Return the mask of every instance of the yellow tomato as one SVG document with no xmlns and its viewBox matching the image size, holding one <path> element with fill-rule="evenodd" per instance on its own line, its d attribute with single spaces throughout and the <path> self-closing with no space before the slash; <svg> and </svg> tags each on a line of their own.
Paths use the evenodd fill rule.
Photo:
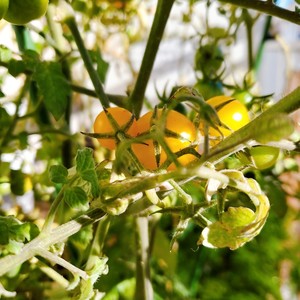
<svg viewBox="0 0 300 300">
<path fill-rule="evenodd" d="M 246 106 L 241 103 L 241 102 L 230 96 L 220 95 L 222 96 L 217 96 L 209 99 L 207 102 L 209 104 L 216 110 L 221 122 L 229 128 L 220 127 L 218 128 L 222 133 L 225 137 L 229 136 L 232 132 L 237 130 L 246 125 L 250 120 Z M 220 132 L 213 128 L 209 128 L 209 135 L 215 137 L 221 138 Z"/>
<path fill-rule="evenodd" d="M 167 111 L 165 129 L 175 134 L 175 137 L 170 137 L 166 132 L 164 140 L 172 152 L 175 153 L 191 145 L 191 144 L 196 138 L 196 129 L 193 123 L 188 118 L 174 110 Z M 158 168 L 166 161 L 167 157 L 166 152 L 159 146 L 159 150 L 155 147 L 153 139 L 143 141 L 143 143 L 136 143 L 132 145 L 132 149 L 135 154 L 141 163 L 146 169 L 153 170 Z M 140 135 L 149 132 L 153 122 L 153 112 L 151 111 L 142 116 L 137 122 L 138 131 Z M 195 156 L 191 154 L 186 154 L 178 157 L 179 164 L 186 165 L 195 159 Z M 157 110 L 157 118 L 161 118 L 162 110 Z M 176 168 L 173 162 L 168 168 L 168 170 L 172 170 Z M 154 153 L 157 149 L 159 153 Z"/>
</svg>

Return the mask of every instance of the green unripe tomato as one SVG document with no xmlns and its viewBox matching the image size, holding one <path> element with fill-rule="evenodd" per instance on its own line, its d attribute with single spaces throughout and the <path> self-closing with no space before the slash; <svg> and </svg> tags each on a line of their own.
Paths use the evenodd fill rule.
<svg viewBox="0 0 300 300">
<path fill-rule="evenodd" d="M 9 4 L 9 0 L 0 0 L 0 21 L 3 18 L 6 13 L 8 9 Z"/>
<path fill-rule="evenodd" d="M 215 44 L 208 44 L 201 46 L 197 51 L 195 57 L 195 67 L 196 71 L 200 71 L 203 73 L 204 77 L 213 78 L 220 69 L 223 63 L 224 59 L 224 57 L 220 48 Z"/>
<path fill-rule="evenodd" d="M 203 97 L 204 99 L 208 99 L 213 97 L 215 96 L 222 95 L 223 93 L 223 87 L 221 82 L 219 81 L 198 81 L 194 86 Z"/>
<path fill-rule="evenodd" d="M 257 169 L 262 170 L 272 167 L 276 162 L 278 158 L 280 151 L 279 149 L 274 147 L 268 146 L 255 146 L 249 149 L 249 150 L 251 157 L 251 159 L 254 165 Z"/>
<path fill-rule="evenodd" d="M 251 102 L 253 98 L 253 97 L 249 92 L 245 91 L 239 91 L 241 92 L 237 92 L 233 94 L 233 97 L 238 100 L 243 104 L 246 106 L 248 106 Z"/>
<path fill-rule="evenodd" d="M 10 0 L 7 12 L 4 17 L 5 20 L 13 24 L 19 25 L 23 25 L 35 19 L 37 19 L 41 17 L 46 13 L 48 6 L 48 0 Z"/>
<path fill-rule="evenodd" d="M 32 182 L 31 177 L 27 174 L 26 174 L 19 170 L 11 170 L 10 172 L 10 176 L 11 192 L 15 195 L 19 196 L 23 195 L 27 192 L 32 189 Z"/>
</svg>

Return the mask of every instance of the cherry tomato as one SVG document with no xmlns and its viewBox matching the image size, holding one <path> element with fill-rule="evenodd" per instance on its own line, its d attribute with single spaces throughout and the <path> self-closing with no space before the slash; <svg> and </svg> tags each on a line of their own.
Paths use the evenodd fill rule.
<svg viewBox="0 0 300 300">
<path fill-rule="evenodd" d="M 219 81 L 199 80 L 195 85 L 194 87 L 198 90 L 203 97 L 204 99 L 208 99 L 218 95 L 222 94 L 223 86 L 222 88 L 222 83 Z"/>
<path fill-rule="evenodd" d="M 107 109 L 107 113 L 103 111 L 99 113 L 94 122 L 94 132 L 96 133 L 103 134 L 107 135 L 107 138 L 99 138 L 98 140 L 101 145 L 102 146 L 111 150 L 114 150 L 116 147 L 116 135 L 117 131 L 125 131 L 125 133 L 131 137 L 137 136 L 137 124 L 135 118 L 131 124 L 129 123 L 132 118 L 132 113 L 125 109 L 120 107 L 112 107 Z M 112 125 L 107 115 L 109 113 L 115 121 L 120 128 L 116 130 Z M 127 128 L 127 124 L 131 125 Z"/>
<path fill-rule="evenodd" d="M 166 120 L 166 124 L 165 128 L 170 131 L 177 134 L 179 137 L 168 137 L 166 133 L 165 140 L 166 144 L 167 144 L 172 152 L 175 153 L 189 146 L 196 138 L 196 129 L 194 125 L 188 118 L 176 111 L 172 110 L 167 112 Z M 158 165 L 156 161 L 155 150 L 155 146 L 153 140 L 146 140 L 141 143 L 136 143 L 132 145 L 132 149 L 142 165 L 147 169 L 152 170 L 156 169 L 167 160 L 167 156 L 164 150 L 160 148 L 160 161 Z M 149 131 L 151 127 L 153 119 L 153 112 L 148 112 L 139 119 L 137 123 L 139 134 L 143 134 Z M 195 160 L 195 156 L 191 154 L 185 154 L 178 158 L 179 164 L 186 165 L 192 161 Z M 172 170 L 176 168 L 173 162 L 168 168 L 168 170 Z M 162 110 L 157 110 L 157 116 L 158 118 L 162 115 Z"/>
<path fill-rule="evenodd" d="M 0 21 L 6 13 L 9 5 L 9 0 L 1 0 L 0 3 Z"/>
<path fill-rule="evenodd" d="M 48 0 L 14 0 L 9 2 L 8 10 L 4 16 L 4 19 L 11 23 L 18 25 L 22 25 L 27 23 L 35 19 L 37 19 L 41 17 L 46 13 L 48 6 Z"/>
<path fill-rule="evenodd" d="M 249 150 L 253 164 L 257 169 L 262 170 L 272 167 L 276 162 L 279 156 L 280 151 L 278 148 L 269 146 L 254 146 Z"/>
<path fill-rule="evenodd" d="M 209 99 L 207 102 L 209 104 L 216 109 L 216 110 L 221 122 L 229 128 L 229 129 L 224 128 L 219 126 L 219 130 L 223 133 L 224 137 L 229 136 L 232 132 L 237 130 L 247 124 L 250 120 L 247 109 L 241 102 L 237 100 L 230 96 L 220 95 L 222 96 L 217 96 Z M 216 129 L 210 128 L 209 135 L 216 137 L 220 137 L 220 133 Z"/>
<path fill-rule="evenodd" d="M 253 96 L 247 91 L 238 91 L 233 94 L 233 97 L 238 100 L 243 104 L 246 106 L 249 106 L 253 98 Z"/>
</svg>

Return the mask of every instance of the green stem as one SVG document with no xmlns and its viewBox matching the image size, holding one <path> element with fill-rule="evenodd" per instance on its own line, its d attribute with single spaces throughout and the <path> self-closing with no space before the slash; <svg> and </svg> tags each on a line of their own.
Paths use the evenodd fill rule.
<svg viewBox="0 0 300 300">
<path fill-rule="evenodd" d="M 54 264 L 57 264 L 63 267 L 68 270 L 73 274 L 78 275 L 82 278 L 86 280 L 88 279 L 88 276 L 86 272 L 78 268 L 67 261 L 66 260 L 51 252 L 42 247 L 38 247 L 36 250 L 36 255 L 37 255 L 41 256 Z"/>
<path fill-rule="evenodd" d="M 192 204 L 192 197 L 184 191 L 178 183 L 174 180 L 169 180 L 169 182 L 182 198 L 183 199 L 183 203 L 186 205 L 188 205 Z"/>
<path fill-rule="evenodd" d="M 65 52 L 66 46 L 66 42 L 63 36 L 63 31 L 61 26 L 62 25 L 57 22 L 54 21 L 55 17 L 55 9 L 56 9 L 54 4 L 49 3 L 46 16 L 47 22 L 51 36 L 55 44 L 54 48 L 58 54 L 62 54 Z"/>
<path fill-rule="evenodd" d="M 126 100 L 129 98 L 126 96 L 119 95 L 113 94 L 106 94 L 109 100 L 109 102 L 111 102 L 118 106 L 126 108 L 127 106 L 128 105 Z M 95 91 L 91 89 L 90 89 L 80 86 L 70 83 L 70 86 L 73 91 L 79 93 L 89 96 L 97 98 L 97 95 Z"/>
<path fill-rule="evenodd" d="M 257 72 L 260 65 L 262 57 L 264 45 L 266 41 L 271 24 L 272 18 L 271 16 L 268 16 L 265 22 L 264 28 L 263 31 L 263 35 L 258 48 L 254 63 L 254 70 Z"/>
<path fill-rule="evenodd" d="M 137 235 L 136 239 L 137 243 L 137 247 L 136 270 L 136 278 L 135 299 L 138 300 L 153 300 L 153 290 L 150 277 L 149 254 L 149 222 L 147 217 L 139 217 L 136 219 L 137 231 Z"/>
<path fill-rule="evenodd" d="M 29 32 L 27 28 L 23 26 L 13 25 L 13 28 L 15 33 L 18 46 L 20 51 L 23 52 L 26 50 L 30 49 L 36 51 L 36 49 L 35 45 L 32 40 Z"/>
<path fill-rule="evenodd" d="M 74 15 L 71 17 L 66 18 L 65 22 L 69 28 L 72 34 L 79 51 L 84 62 L 86 68 L 89 74 L 91 80 L 94 86 L 96 94 L 100 101 L 103 107 L 107 108 L 108 106 L 109 108 L 109 100 L 107 96 L 104 91 L 102 84 L 97 72 L 94 67 L 90 56 L 85 46 L 77 26 Z"/>
<path fill-rule="evenodd" d="M 67 289 L 69 285 L 69 281 L 62 276 L 61 274 L 56 271 L 51 267 L 50 267 L 41 261 L 38 261 L 37 263 L 37 267 L 45 274 L 60 285 L 62 287 L 65 289 Z"/>
<path fill-rule="evenodd" d="M 88 260 L 87 259 L 85 270 L 90 270 L 92 267 L 94 263 L 94 258 L 95 256 L 99 257 L 103 257 L 103 248 L 104 244 L 110 225 L 111 218 L 108 216 L 104 218 L 103 218 L 98 222 L 94 237 L 89 253 Z"/>
<path fill-rule="evenodd" d="M 158 0 L 158 2 L 152 26 L 148 40 L 139 72 L 133 91 L 129 99 L 129 103 L 130 109 L 134 112 L 137 117 L 139 116 L 143 105 L 143 100 L 148 82 L 153 68 L 154 63 L 163 34 L 170 13 L 175 0 Z"/>
<path fill-rule="evenodd" d="M 65 189 L 73 183 L 78 177 L 78 175 L 74 175 L 69 181 L 67 185 L 64 185 L 51 205 L 50 209 L 46 218 L 44 224 L 42 228 L 42 231 L 46 233 L 50 231 L 51 229 L 52 224 L 53 224 L 56 213 L 59 207 L 59 206 L 63 200 Z"/>
<path fill-rule="evenodd" d="M 47 19 L 47 23 L 50 31 L 51 36 L 56 44 L 56 53 L 60 59 L 66 48 L 66 42 L 64 38 L 63 33 L 62 27 L 60 23 L 54 21 L 55 17 L 55 12 L 56 8 L 53 4 L 49 4 L 46 15 Z M 71 139 L 65 139 L 62 144 L 62 163 L 66 168 L 70 168 L 72 165 L 73 157 L 72 153 L 73 147 Z M 67 128 L 70 129 L 70 121 L 71 113 L 72 97 L 70 94 L 67 99 L 67 106 L 64 114 L 64 118 Z M 67 60 L 63 59 L 61 62 L 62 66 L 62 70 L 66 79 L 71 81 L 71 73 L 69 65 Z"/>
<path fill-rule="evenodd" d="M 247 40 L 248 46 L 247 44 L 248 50 L 248 70 L 249 72 L 252 70 L 253 64 L 253 40 L 252 36 L 253 20 L 251 16 L 248 11 L 249 10 L 243 9 L 243 17 L 246 27 Z"/>
<path fill-rule="evenodd" d="M 272 1 L 250 0 L 219 0 L 219 2 L 229 3 L 237 6 L 249 9 L 253 9 L 266 14 L 269 15 L 273 16 L 278 17 L 287 21 L 300 25 L 300 14 L 277 6 Z"/>
<path fill-rule="evenodd" d="M 49 232 L 54 221 L 55 216 L 59 206 L 63 200 L 64 193 L 65 189 L 63 188 L 62 188 L 55 199 L 51 205 L 50 209 L 46 218 L 43 226 L 42 229 L 43 232 Z"/>
<path fill-rule="evenodd" d="M 7 272 L 35 256 L 39 254 L 42 255 L 41 249 L 48 249 L 52 245 L 56 244 L 60 242 L 64 242 L 67 238 L 78 232 L 81 228 L 90 224 L 98 221 L 105 216 L 105 212 L 100 209 L 90 209 L 86 214 L 79 217 L 55 228 L 51 231 L 47 233 L 42 232 L 34 239 L 25 245 L 17 254 L 13 255 L 9 255 L 4 257 L 0 259 L 0 276 L 4 275 Z M 52 255 L 50 260 L 56 260 Z M 69 269 L 69 265 L 66 267 Z"/>
</svg>

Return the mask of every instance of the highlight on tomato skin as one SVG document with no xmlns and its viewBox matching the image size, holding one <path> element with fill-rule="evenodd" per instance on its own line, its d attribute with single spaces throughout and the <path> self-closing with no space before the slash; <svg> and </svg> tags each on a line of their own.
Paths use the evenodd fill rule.
<svg viewBox="0 0 300 300">
<path fill-rule="evenodd" d="M 195 141 L 196 137 L 196 129 L 193 123 L 185 116 L 174 110 L 168 110 L 166 117 L 166 121 L 165 128 L 170 131 L 177 134 L 179 137 L 171 137 L 165 136 L 165 141 L 173 153 L 175 153 L 191 145 L 191 143 Z M 154 170 L 163 164 L 167 159 L 167 155 L 159 144 L 159 162 L 157 162 L 155 152 L 156 150 L 153 139 L 148 139 L 140 143 L 136 143 L 132 144 L 132 150 L 145 169 Z M 137 120 L 137 124 L 139 135 L 149 132 L 152 125 L 153 117 L 153 112 L 150 111 Z M 179 157 L 177 161 L 184 166 L 196 159 L 195 156 L 191 154 L 186 154 Z M 173 162 L 167 169 L 173 171 L 176 167 Z M 162 109 L 157 109 L 157 119 L 162 115 Z"/>
<path fill-rule="evenodd" d="M 100 145 L 111 150 L 116 150 L 116 139 L 115 137 L 116 133 L 105 111 L 101 111 L 96 118 L 94 122 L 94 133 L 105 134 L 109 135 L 109 138 L 98 138 Z M 120 128 L 125 126 L 130 121 L 133 116 L 131 112 L 123 108 L 119 107 L 111 107 L 106 109 L 106 110 L 113 118 L 116 122 Z M 138 131 L 137 128 L 137 123 L 135 118 L 132 123 L 128 129 L 125 133 L 131 137 L 135 137 Z"/>
<path fill-rule="evenodd" d="M 232 97 L 233 96 L 220 95 L 207 100 L 207 103 L 214 107 L 221 121 L 224 125 L 228 127 L 228 129 L 223 127 L 219 127 L 220 132 L 213 128 L 209 128 L 209 135 L 213 137 L 221 138 L 220 131 L 223 135 L 225 137 L 229 136 L 232 132 L 237 130 L 244 126 L 251 121 L 246 106 L 239 101 Z M 212 142 L 212 143 L 216 144 L 216 141 Z"/>
</svg>

